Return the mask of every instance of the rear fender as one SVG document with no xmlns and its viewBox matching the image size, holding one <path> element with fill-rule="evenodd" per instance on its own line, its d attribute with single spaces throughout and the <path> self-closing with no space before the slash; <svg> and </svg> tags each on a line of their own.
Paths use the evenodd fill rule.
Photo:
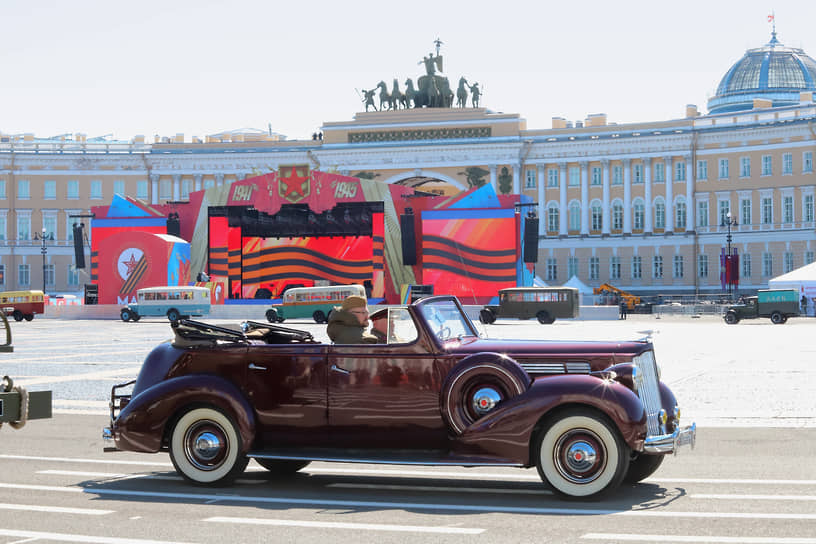
<svg viewBox="0 0 816 544">
<path fill-rule="evenodd" d="M 547 418 L 559 410 L 574 407 L 591 407 L 606 415 L 619 431 L 624 441 L 637 452 L 641 449 L 646 436 L 646 413 L 642 403 L 635 393 L 619 383 L 589 375 L 567 375 L 536 379 L 525 393 L 502 402 L 494 411 L 473 423 L 457 441 L 468 452 L 497 456 L 531 466 L 530 444 L 535 432 L 544 424 Z"/>
<path fill-rule="evenodd" d="M 241 434 L 244 453 L 250 449 L 255 437 L 255 418 L 253 409 L 241 391 L 231 382 L 217 376 L 201 374 L 177 377 L 159 383 L 134 396 L 122 410 L 113 423 L 112 430 L 118 448 L 125 451 L 156 452 L 161 449 L 166 434 L 177 417 L 188 407 L 208 405 L 220 409 L 234 420 Z"/>
</svg>

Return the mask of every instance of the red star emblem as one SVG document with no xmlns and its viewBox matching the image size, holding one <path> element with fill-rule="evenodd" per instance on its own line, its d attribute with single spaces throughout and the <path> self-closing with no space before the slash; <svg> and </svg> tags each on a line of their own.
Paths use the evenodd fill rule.
<svg viewBox="0 0 816 544">
<path fill-rule="evenodd" d="M 125 265 L 127 269 L 127 276 L 129 277 L 133 272 L 138 264 L 139 261 L 136 260 L 134 254 L 131 253 L 130 260 L 125 260 L 120 263 Z"/>
<path fill-rule="evenodd" d="M 279 180 L 281 196 L 293 203 L 301 200 L 307 196 L 309 192 L 309 184 L 310 176 L 298 176 L 296 168 L 293 165 L 290 176 L 286 177 L 281 176 Z"/>
</svg>

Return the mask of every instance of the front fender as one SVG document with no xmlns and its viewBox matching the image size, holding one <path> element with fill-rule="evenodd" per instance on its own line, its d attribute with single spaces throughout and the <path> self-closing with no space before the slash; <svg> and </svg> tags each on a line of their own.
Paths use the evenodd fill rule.
<svg viewBox="0 0 816 544">
<path fill-rule="evenodd" d="M 233 383 L 214 375 L 201 374 L 177 377 L 160 382 L 134 396 L 122 410 L 112 425 L 112 432 L 117 448 L 126 451 L 148 452 L 155 453 L 161 449 L 167 427 L 185 406 L 199 405 L 209 405 L 222 410 L 236 422 L 242 441 L 244 452 L 249 450 L 255 438 L 255 417 L 253 409 L 241 391 Z"/>
<path fill-rule="evenodd" d="M 559 408 L 573 406 L 589 406 L 605 414 L 617 428 L 625 442 L 635 450 L 641 449 L 646 436 L 646 413 L 642 403 L 635 393 L 619 383 L 589 375 L 564 375 L 536 379 L 525 393 L 502 402 L 495 410 L 470 425 L 457 441 L 465 451 L 501 457 L 530 466 L 530 443 L 540 422 Z"/>
</svg>

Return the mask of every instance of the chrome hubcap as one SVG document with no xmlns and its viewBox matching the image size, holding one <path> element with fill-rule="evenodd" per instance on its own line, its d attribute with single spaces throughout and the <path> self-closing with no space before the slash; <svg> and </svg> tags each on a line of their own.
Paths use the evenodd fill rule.
<svg viewBox="0 0 816 544">
<path fill-rule="evenodd" d="M 496 389 L 489 387 L 484 387 L 477 390 L 472 397 L 472 407 L 474 412 L 479 416 L 483 416 L 493 409 L 502 399 L 501 395 Z"/>
<path fill-rule="evenodd" d="M 223 462 L 229 449 L 229 444 L 222 428 L 211 422 L 207 422 L 191 427 L 186 434 L 184 443 L 185 455 L 189 462 L 198 469 L 204 471 L 210 471 L 218 468 Z"/>
<path fill-rule="evenodd" d="M 603 444 L 599 437 L 590 431 L 583 429 L 572 431 L 561 436 L 555 446 L 553 454 L 556 468 L 563 478 L 573 483 L 580 484 L 587 484 L 598 478 L 603 472 L 607 461 Z"/>
<path fill-rule="evenodd" d="M 210 432 L 204 432 L 197 437 L 194 444 L 195 456 L 203 460 L 208 461 L 213 459 L 216 457 L 223 447 L 218 437 L 214 434 Z"/>
</svg>

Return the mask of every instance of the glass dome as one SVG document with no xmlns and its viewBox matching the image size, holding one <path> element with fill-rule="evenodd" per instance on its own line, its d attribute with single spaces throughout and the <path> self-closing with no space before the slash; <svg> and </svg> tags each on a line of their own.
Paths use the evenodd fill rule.
<svg viewBox="0 0 816 544">
<path fill-rule="evenodd" d="M 800 92 L 816 91 L 816 61 L 804 53 L 802 49 L 786 47 L 778 41 L 774 30 L 770 42 L 762 47 L 748 50 L 743 57 L 730 68 L 719 84 L 716 95 L 708 101 L 709 114 L 723 113 L 753 109 L 753 99 L 759 98 L 771 100 L 773 107 L 800 104 Z"/>
</svg>

